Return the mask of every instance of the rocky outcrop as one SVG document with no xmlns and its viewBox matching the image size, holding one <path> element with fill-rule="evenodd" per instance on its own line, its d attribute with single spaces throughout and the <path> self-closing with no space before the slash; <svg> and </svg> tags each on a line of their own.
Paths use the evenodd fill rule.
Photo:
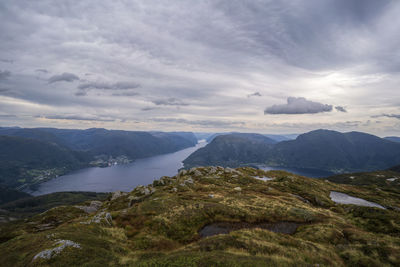
<svg viewBox="0 0 400 267">
<path fill-rule="evenodd" d="M 56 256 L 62 252 L 65 248 L 70 247 L 81 249 L 81 245 L 70 240 L 56 240 L 58 241 L 54 244 L 57 245 L 55 248 L 45 250 L 40 252 L 34 256 L 33 261 L 34 261 L 41 258 L 42 259 L 50 259 Z"/>
<path fill-rule="evenodd" d="M 87 213 L 93 213 L 99 210 L 102 205 L 102 202 L 100 201 L 91 201 L 89 206 L 75 206 L 75 207 L 80 209 L 86 212 Z"/>
<path fill-rule="evenodd" d="M 90 222 L 90 223 L 94 223 L 101 224 L 108 226 L 112 226 L 112 217 L 110 213 L 106 212 L 103 211 L 95 215 Z"/>
<path fill-rule="evenodd" d="M 111 199 L 112 200 L 114 200 L 125 195 L 127 195 L 127 194 L 126 192 L 116 191 L 117 192 L 113 192 Z"/>
</svg>

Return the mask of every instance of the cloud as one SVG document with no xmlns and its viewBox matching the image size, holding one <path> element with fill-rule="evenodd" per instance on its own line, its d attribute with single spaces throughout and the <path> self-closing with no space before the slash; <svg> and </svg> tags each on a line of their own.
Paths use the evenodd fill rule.
<svg viewBox="0 0 400 267">
<path fill-rule="evenodd" d="M 247 97 L 249 98 L 255 96 L 261 97 L 262 95 L 258 92 L 254 92 L 256 93 L 248 94 Z"/>
<path fill-rule="evenodd" d="M 11 114 L 0 114 L 0 118 L 15 118 L 18 116 Z"/>
<path fill-rule="evenodd" d="M 1 71 L 0 69 L 0 80 L 4 80 L 10 77 L 11 76 L 11 72 L 7 70 Z"/>
<path fill-rule="evenodd" d="M 135 96 L 140 95 L 139 93 L 135 92 L 123 92 L 121 93 L 113 93 L 112 96 Z"/>
<path fill-rule="evenodd" d="M 0 60 L 0 70 L 8 69 L 13 76 L 0 82 L 0 87 L 10 89 L 0 93 L 0 112 L 16 114 L 25 121 L 14 120 L 26 126 L 59 126 L 63 121 L 29 119 L 22 114 L 92 114 L 103 118 L 99 114 L 113 115 L 117 122 L 106 125 L 111 128 L 122 129 L 130 123 L 120 124 L 120 120 L 128 116 L 143 121 L 137 129 L 194 130 L 201 127 L 201 122 L 245 121 L 247 125 L 235 124 L 244 131 L 275 132 L 289 128 L 276 128 L 273 123 L 297 123 L 299 116 L 268 116 L 270 126 L 264 127 L 265 117 L 260 111 L 275 104 L 284 104 L 287 96 L 298 96 L 326 104 L 348 105 L 351 111 L 343 113 L 332 107 L 335 112 L 329 113 L 331 123 L 342 120 L 344 114 L 349 121 L 366 121 L 372 114 L 395 113 L 400 105 L 397 88 L 400 81 L 400 60 L 399 53 L 400 43 L 398 39 L 400 0 L 329 0 L 233 1 L 229 0 L 207 1 L 160 1 L 155 4 L 151 1 L 143 0 L 114 2 L 89 0 L 76 2 L 61 0 L 59 6 L 47 1 L 15 1 L 3 1 L 0 5 Z M 400 131 L 400 121 L 394 119 L 382 119 L 382 125 L 364 127 L 360 124 L 358 129 L 377 134 L 387 131 Z M 72 72 L 81 79 L 70 82 L 58 82 L 56 91 L 43 85 L 43 80 L 65 71 Z M 185 118 L 189 123 L 171 123 L 175 129 L 164 123 L 149 120 L 156 117 Z M 310 130 L 316 116 L 304 116 L 296 131 Z M 69 122 L 71 127 L 82 128 L 79 121 Z M 222 123 L 214 126 L 216 131 L 224 131 Z M 35 71 L 39 68 L 50 72 Z M 133 96 L 137 91 L 142 97 Z"/>
<path fill-rule="evenodd" d="M 48 81 L 50 84 L 52 83 L 64 81 L 67 82 L 72 82 L 76 80 L 79 80 L 79 77 L 77 75 L 70 73 L 62 73 L 62 74 L 51 76 L 48 80 Z"/>
<path fill-rule="evenodd" d="M 150 111 L 155 109 L 157 108 L 151 107 L 145 107 L 140 109 L 142 110 L 140 111 Z"/>
<path fill-rule="evenodd" d="M 114 119 L 104 118 L 100 118 L 96 116 L 89 116 L 71 115 L 51 115 L 43 116 L 45 115 L 41 116 L 37 116 L 37 118 L 42 118 L 52 120 L 67 120 L 86 121 L 91 121 L 108 122 L 112 122 L 116 120 Z"/>
<path fill-rule="evenodd" d="M 46 69 L 36 69 L 35 72 L 46 73 L 50 72 Z"/>
<path fill-rule="evenodd" d="M 340 112 L 347 112 L 346 108 L 342 106 L 335 106 L 335 109 Z"/>
<path fill-rule="evenodd" d="M 168 118 L 155 118 L 151 121 L 160 122 L 171 123 L 175 123 L 193 125 L 212 128 L 213 127 L 221 127 L 228 128 L 244 126 L 246 122 L 238 121 L 232 121 L 212 120 L 190 120 L 186 119 Z"/>
<path fill-rule="evenodd" d="M 374 117 L 384 117 L 393 118 L 400 119 L 400 114 L 384 114 L 376 116 L 371 116 Z"/>
<path fill-rule="evenodd" d="M 0 59 L 0 62 L 8 63 L 12 64 L 15 62 L 13 60 L 5 59 Z"/>
<path fill-rule="evenodd" d="M 312 114 L 324 112 L 328 112 L 332 111 L 332 105 L 329 105 L 316 102 L 310 101 L 305 98 L 301 97 L 287 97 L 287 104 L 275 105 L 269 107 L 264 110 L 264 114 Z"/>
<path fill-rule="evenodd" d="M 165 99 L 161 99 L 150 101 L 156 105 L 174 106 L 186 106 L 190 104 L 186 103 L 179 99 L 175 98 L 169 98 Z"/>
<path fill-rule="evenodd" d="M 83 90 L 95 89 L 104 90 L 121 90 L 134 89 L 140 87 L 140 84 L 133 82 L 118 82 L 114 83 L 100 82 L 88 82 L 82 84 L 78 86 L 78 89 Z"/>
</svg>

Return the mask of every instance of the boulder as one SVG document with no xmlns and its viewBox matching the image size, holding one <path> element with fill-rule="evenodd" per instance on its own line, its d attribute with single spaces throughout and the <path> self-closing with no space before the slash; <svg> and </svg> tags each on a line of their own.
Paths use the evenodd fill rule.
<svg viewBox="0 0 400 267">
<path fill-rule="evenodd" d="M 81 245 L 70 240 L 59 240 L 54 244 L 57 245 L 55 248 L 49 249 L 42 251 L 35 255 L 32 261 L 34 261 L 40 258 L 45 259 L 50 259 L 61 253 L 66 247 L 71 247 L 81 249 Z"/>
</svg>

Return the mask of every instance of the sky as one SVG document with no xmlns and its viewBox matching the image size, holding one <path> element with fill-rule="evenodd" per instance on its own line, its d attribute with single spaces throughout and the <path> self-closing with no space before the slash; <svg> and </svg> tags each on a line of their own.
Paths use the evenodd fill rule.
<svg viewBox="0 0 400 267">
<path fill-rule="evenodd" d="M 2 0 L 0 4 L 0 126 L 76 128 L 106 128 L 111 129 L 216 132 L 240 131 L 279 134 L 300 133 L 321 128 L 342 131 L 363 131 L 381 136 L 400 135 L 400 0 L 378 0 L 203 0 L 159 1 L 149 0 L 109 1 L 93 0 L 71 1 L 44 1 Z"/>
</svg>

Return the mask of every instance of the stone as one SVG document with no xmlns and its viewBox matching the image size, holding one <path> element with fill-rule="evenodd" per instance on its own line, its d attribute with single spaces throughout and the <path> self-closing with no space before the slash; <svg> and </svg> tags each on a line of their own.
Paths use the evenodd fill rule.
<svg viewBox="0 0 400 267">
<path fill-rule="evenodd" d="M 194 176 L 198 177 L 202 176 L 202 173 L 198 170 L 196 169 L 193 174 L 194 174 Z"/>
<path fill-rule="evenodd" d="M 208 197 L 210 198 L 214 198 L 214 194 L 209 194 Z"/>
<path fill-rule="evenodd" d="M 75 207 L 80 209 L 86 212 L 87 213 L 93 213 L 99 210 L 99 209 L 102 205 L 102 202 L 98 201 L 91 201 L 90 205 L 88 206 L 77 206 L 79 205 L 75 206 Z"/>
<path fill-rule="evenodd" d="M 100 212 L 100 213 L 94 216 L 90 222 L 99 224 L 101 223 L 110 226 L 112 226 L 112 217 L 110 213 L 106 212 Z"/>
<path fill-rule="evenodd" d="M 115 191 L 117 192 L 113 192 L 111 200 L 114 200 L 118 198 L 127 194 L 127 193 L 119 191 Z"/>
<path fill-rule="evenodd" d="M 211 168 L 210 166 L 209 173 L 210 174 L 215 174 L 217 172 L 217 168 L 213 166 Z"/>
<path fill-rule="evenodd" d="M 143 200 L 143 197 L 139 197 L 132 196 L 128 197 L 129 203 L 128 202 L 128 207 L 132 207 L 135 203 L 139 203 L 140 202 Z"/>
<path fill-rule="evenodd" d="M 56 248 L 49 249 L 42 251 L 35 255 L 32 261 L 34 261 L 39 258 L 46 259 L 50 259 L 61 253 L 66 247 L 71 247 L 79 249 L 81 249 L 81 245 L 70 240 L 59 240 L 54 244 L 59 246 L 54 247 Z"/>
<path fill-rule="evenodd" d="M 182 177 L 186 175 L 187 174 L 187 170 L 182 169 L 182 170 L 179 171 L 178 176 L 178 177 Z"/>
<path fill-rule="evenodd" d="M 291 194 L 290 195 L 296 198 L 305 203 L 309 204 L 310 202 L 306 199 L 298 195 L 294 194 L 289 193 Z"/>
<path fill-rule="evenodd" d="M 235 187 L 234 190 L 237 191 L 241 191 L 242 190 L 241 187 Z"/>
</svg>

